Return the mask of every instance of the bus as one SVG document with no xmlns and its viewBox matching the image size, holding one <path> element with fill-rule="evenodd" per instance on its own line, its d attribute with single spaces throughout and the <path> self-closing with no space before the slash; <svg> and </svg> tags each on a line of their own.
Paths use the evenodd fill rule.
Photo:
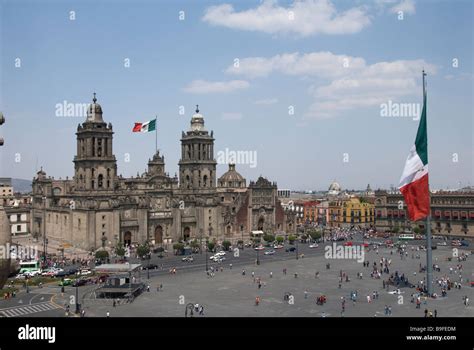
<svg viewBox="0 0 474 350">
<path fill-rule="evenodd" d="M 415 235 L 413 234 L 403 233 L 405 234 L 400 234 L 398 238 L 400 239 L 398 240 L 413 240 L 415 239 Z"/>
<path fill-rule="evenodd" d="M 32 272 L 38 272 L 41 270 L 40 267 L 40 261 L 38 260 L 34 260 L 36 261 L 25 261 L 20 262 L 20 269 L 19 273 Z"/>
</svg>

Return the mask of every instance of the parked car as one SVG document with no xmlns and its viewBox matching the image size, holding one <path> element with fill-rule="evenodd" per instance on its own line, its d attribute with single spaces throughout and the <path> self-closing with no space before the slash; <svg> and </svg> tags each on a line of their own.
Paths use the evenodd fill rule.
<svg viewBox="0 0 474 350">
<path fill-rule="evenodd" d="M 265 248 L 264 247 L 260 245 L 260 246 L 255 247 L 254 250 L 264 250 Z"/>
<path fill-rule="evenodd" d="M 447 246 L 447 242 L 445 241 L 441 242 L 438 242 L 437 245 L 440 246 Z"/>
<path fill-rule="evenodd" d="M 154 264 L 148 264 L 142 267 L 143 270 L 148 270 L 157 269 L 158 267 L 158 265 Z"/>
<path fill-rule="evenodd" d="M 275 250 L 267 250 L 269 251 L 265 251 L 264 254 L 265 255 L 274 255 L 275 254 Z"/>
<path fill-rule="evenodd" d="M 88 269 L 82 269 L 80 272 L 81 275 L 88 275 L 92 274 L 92 271 Z"/>
<path fill-rule="evenodd" d="M 316 243 L 312 243 L 314 244 L 310 244 L 309 247 L 310 248 L 317 248 L 320 246 Z"/>
<path fill-rule="evenodd" d="M 75 281 L 74 282 L 72 285 L 73 287 L 77 287 L 86 285 L 89 281 L 89 280 L 84 278 L 80 278 Z"/>
<path fill-rule="evenodd" d="M 64 271 L 58 271 L 55 275 L 55 277 L 60 278 L 64 278 L 64 277 L 69 275 L 68 272 Z"/>
<path fill-rule="evenodd" d="M 193 262 L 194 260 L 193 256 L 187 256 L 181 259 L 183 260 L 181 261 L 186 262 Z"/>
<path fill-rule="evenodd" d="M 66 278 L 64 279 L 63 279 L 57 284 L 60 286 L 67 286 L 72 284 L 73 283 L 72 279 Z"/>
</svg>

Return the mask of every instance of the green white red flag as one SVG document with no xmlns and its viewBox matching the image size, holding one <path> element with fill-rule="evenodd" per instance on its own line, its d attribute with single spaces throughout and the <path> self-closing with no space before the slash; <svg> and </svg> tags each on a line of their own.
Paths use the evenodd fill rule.
<svg viewBox="0 0 474 350">
<path fill-rule="evenodd" d="M 155 131 L 156 129 L 156 119 L 154 119 L 143 123 L 135 122 L 135 124 L 132 131 L 135 132 L 148 132 Z"/>
<path fill-rule="evenodd" d="M 423 105 L 422 112 L 415 142 L 411 149 L 407 159 L 405 165 L 400 181 L 399 188 L 404 197 L 407 207 L 410 220 L 415 221 L 427 218 L 430 214 L 430 197 L 428 175 L 428 144 L 427 140 L 426 101 L 426 94 L 424 88 Z"/>
</svg>

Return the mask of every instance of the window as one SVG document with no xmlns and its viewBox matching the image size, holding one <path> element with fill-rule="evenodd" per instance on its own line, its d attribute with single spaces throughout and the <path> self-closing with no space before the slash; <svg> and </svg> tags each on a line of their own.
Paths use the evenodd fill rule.
<svg viewBox="0 0 474 350">
<path fill-rule="evenodd" d="M 103 176 L 101 173 L 98 177 L 98 187 L 101 188 L 103 187 Z"/>
<path fill-rule="evenodd" d="M 19 232 L 21 231 L 21 225 L 16 225 L 17 227 L 16 226 L 16 231 Z"/>
<path fill-rule="evenodd" d="M 17 221 L 21 221 L 21 215 L 19 214 L 17 214 Z"/>
</svg>

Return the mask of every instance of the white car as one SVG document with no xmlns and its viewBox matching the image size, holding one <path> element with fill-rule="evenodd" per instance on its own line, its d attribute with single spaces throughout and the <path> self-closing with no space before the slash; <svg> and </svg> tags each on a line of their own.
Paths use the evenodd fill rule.
<svg viewBox="0 0 474 350">
<path fill-rule="evenodd" d="M 80 275 L 88 275 L 92 273 L 91 271 L 86 269 L 82 269 L 80 272 Z"/>
<path fill-rule="evenodd" d="M 309 248 L 317 248 L 320 246 L 318 244 L 314 243 L 315 244 L 311 244 L 310 243 Z"/>
<path fill-rule="evenodd" d="M 438 242 L 437 245 L 440 246 L 447 246 L 447 242 L 443 241 L 444 242 Z"/>
<path fill-rule="evenodd" d="M 226 254 L 226 252 L 222 251 L 220 251 L 216 253 L 215 256 L 225 256 Z"/>
<path fill-rule="evenodd" d="M 265 251 L 264 254 L 265 255 L 271 255 L 275 254 L 275 250 L 267 250 L 269 251 Z"/>
<path fill-rule="evenodd" d="M 257 246 L 259 247 L 255 247 L 254 250 L 262 250 L 266 249 L 262 246 Z"/>
</svg>

